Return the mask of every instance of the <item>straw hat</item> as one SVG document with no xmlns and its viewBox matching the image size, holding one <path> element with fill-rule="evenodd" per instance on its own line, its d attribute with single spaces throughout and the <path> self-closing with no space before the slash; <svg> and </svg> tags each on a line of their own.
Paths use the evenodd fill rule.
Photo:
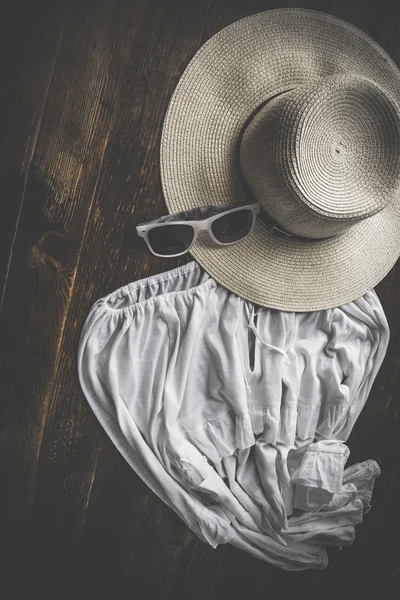
<svg viewBox="0 0 400 600">
<path fill-rule="evenodd" d="M 230 246 L 215 246 L 206 239 L 199 239 L 191 251 L 194 258 L 220 283 L 240 296 L 257 304 L 286 311 L 311 311 L 337 306 L 357 298 L 373 287 L 388 273 L 400 254 L 400 71 L 382 48 L 363 32 L 348 23 L 327 14 L 304 9 L 279 9 L 258 13 L 235 22 L 212 37 L 198 51 L 184 72 L 170 101 L 163 127 L 160 154 L 162 187 L 169 213 L 201 206 L 258 200 L 262 209 L 253 232 L 241 242 Z"/>
</svg>

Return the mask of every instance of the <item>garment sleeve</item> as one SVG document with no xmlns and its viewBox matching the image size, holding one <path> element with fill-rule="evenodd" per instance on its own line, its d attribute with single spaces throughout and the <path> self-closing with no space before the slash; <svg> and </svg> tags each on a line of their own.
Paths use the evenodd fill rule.
<svg viewBox="0 0 400 600">
<path fill-rule="evenodd" d="M 375 292 L 371 291 L 359 299 L 340 308 L 341 314 L 334 327 L 338 328 L 334 346 L 330 350 L 332 357 L 331 365 L 325 374 L 325 400 L 315 434 L 314 441 L 307 448 L 298 467 L 292 475 L 292 481 L 298 488 L 295 503 L 296 507 L 305 510 L 311 510 L 329 501 L 334 494 L 342 492 L 342 481 L 345 464 L 349 455 L 349 448 L 345 444 L 365 403 L 385 355 L 389 340 L 389 328 L 383 309 Z"/>
</svg>

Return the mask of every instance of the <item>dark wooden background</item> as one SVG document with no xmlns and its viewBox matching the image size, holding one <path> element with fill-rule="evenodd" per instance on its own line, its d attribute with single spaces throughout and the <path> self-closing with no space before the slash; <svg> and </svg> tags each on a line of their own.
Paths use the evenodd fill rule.
<svg viewBox="0 0 400 600">
<path fill-rule="evenodd" d="M 393 333 L 389 350 L 366 407 L 350 439 L 351 456 L 349 464 L 373 457 L 383 468 L 373 498 L 373 507 L 358 530 L 354 545 L 332 553 L 328 570 L 297 573 L 282 572 L 228 545 L 212 549 L 193 536 L 174 513 L 150 492 L 117 452 L 91 412 L 80 389 L 76 369 L 76 352 L 79 333 L 93 301 L 127 282 L 183 264 L 151 257 L 137 242 L 134 227 L 139 222 L 165 213 L 159 177 L 159 145 L 163 118 L 171 95 L 189 60 L 208 38 L 229 23 L 260 10 L 286 6 L 312 7 L 346 19 L 374 37 L 400 66 L 399 19 L 393 2 L 355 0 L 284 2 L 245 0 L 100 0 L 73 2 L 54 0 L 15 2 L 2 15 L 2 84 L 0 122 L 2 126 L 1 219 L 1 263 L 0 502 L 1 526 L 0 597 L 6 600 L 30 598 L 120 600 L 139 598 L 182 600 L 293 598 L 393 600 L 400 598 L 400 333 L 399 264 L 377 288 Z"/>
</svg>

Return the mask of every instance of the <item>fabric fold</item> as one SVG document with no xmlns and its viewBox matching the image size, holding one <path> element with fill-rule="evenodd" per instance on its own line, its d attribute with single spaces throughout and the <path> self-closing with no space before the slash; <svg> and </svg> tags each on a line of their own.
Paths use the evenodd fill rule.
<svg viewBox="0 0 400 600">
<path fill-rule="evenodd" d="M 280 413 L 281 409 L 279 405 L 273 405 L 265 406 L 248 401 L 248 408 L 251 420 L 253 430 L 255 435 L 263 434 L 264 439 L 270 443 L 275 444 L 278 438 L 280 422 Z"/>
<path fill-rule="evenodd" d="M 237 450 L 242 450 L 255 444 L 255 439 L 251 419 L 249 414 L 225 414 L 216 419 L 206 421 L 192 428 L 190 434 L 196 444 L 214 464 L 218 463 L 224 458 L 231 455 Z"/>
<path fill-rule="evenodd" d="M 342 492 L 343 484 L 343 477 L 345 464 L 349 455 L 349 448 L 343 443 L 330 440 L 323 440 L 309 445 L 304 454 L 299 467 L 291 474 L 291 481 L 295 486 L 294 503 L 294 507 L 301 510 L 315 510 L 324 505 L 330 502 L 334 494 Z"/>
</svg>

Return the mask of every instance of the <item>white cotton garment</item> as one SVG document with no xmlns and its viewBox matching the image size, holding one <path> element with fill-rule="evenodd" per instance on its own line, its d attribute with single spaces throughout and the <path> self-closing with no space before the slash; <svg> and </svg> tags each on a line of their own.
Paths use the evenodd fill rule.
<svg viewBox="0 0 400 600">
<path fill-rule="evenodd" d="M 380 302 L 374 290 L 355 300 L 336 308 L 313 312 L 285 312 L 256 306 L 222 287 L 194 261 L 181 267 L 125 285 L 93 304 L 82 331 L 78 354 L 79 379 L 86 398 L 105 431 L 136 473 L 202 540 L 214 547 L 227 542 L 285 570 L 322 569 L 328 565 L 327 546 L 345 546 L 354 540 L 355 527 L 369 508 L 375 479 L 381 471 L 373 459 L 345 468 L 350 451 L 345 443 L 363 407 L 387 349 L 390 331 Z"/>
</svg>

